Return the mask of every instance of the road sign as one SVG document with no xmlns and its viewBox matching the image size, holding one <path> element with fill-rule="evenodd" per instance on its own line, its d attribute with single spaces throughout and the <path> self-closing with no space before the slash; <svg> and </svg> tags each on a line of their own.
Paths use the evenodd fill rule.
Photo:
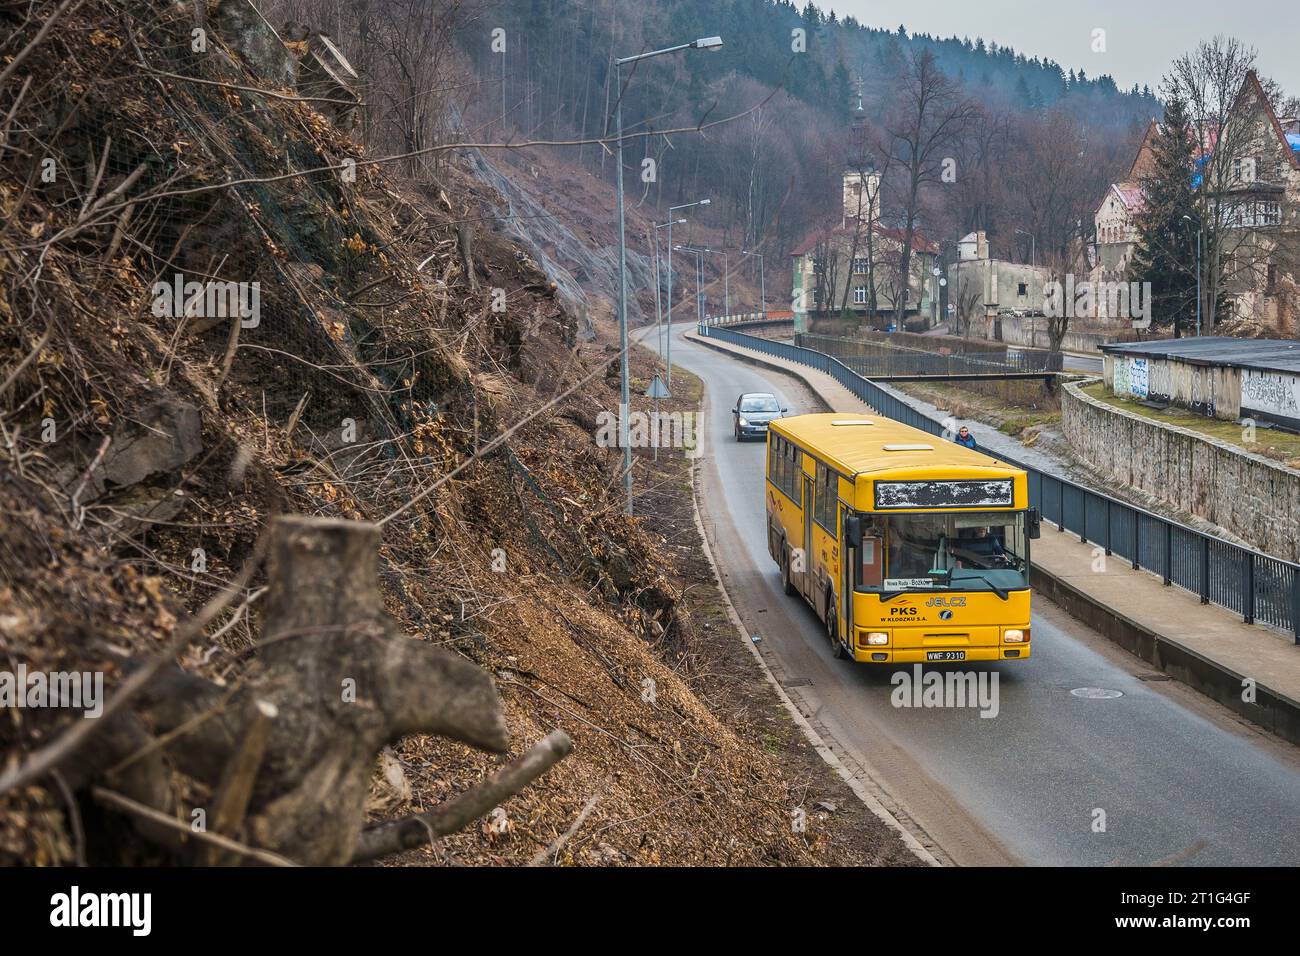
<svg viewBox="0 0 1300 956">
<path fill-rule="evenodd" d="M 658 374 L 656 374 L 646 391 L 644 396 L 654 399 L 668 399 L 672 397 L 671 393 Z"/>
</svg>

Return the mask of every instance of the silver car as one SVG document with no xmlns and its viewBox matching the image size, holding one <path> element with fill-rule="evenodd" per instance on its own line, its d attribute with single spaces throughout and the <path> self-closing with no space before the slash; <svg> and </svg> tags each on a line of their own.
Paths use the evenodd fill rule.
<svg viewBox="0 0 1300 956">
<path fill-rule="evenodd" d="M 734 434 L 737 441 L 752 437 L 765 437 L 769 422 L 783 416 L 789 409 L 782 406 L 772 393 L 744 393 L 739 396 L 732 411 L 734 423 Z"/>
</svg>

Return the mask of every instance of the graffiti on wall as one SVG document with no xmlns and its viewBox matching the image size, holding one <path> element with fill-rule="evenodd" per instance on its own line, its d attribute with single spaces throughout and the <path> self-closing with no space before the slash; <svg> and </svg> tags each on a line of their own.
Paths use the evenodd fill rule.
<svg viewBox="0 0 1300 956">
<path fill-rule="evenodd" d="M 1149 393 L 1148 372 L 1148 360 L 1144 358 L 1130 358 L 1130 393 L 1136 397 L 1146 399 Z"/>
<path fill-rule="evenodd" d="M 1147 370 L 1147 394 L 1149 399 L 1163 401 L 1169 401 L 1173 394 L 1171 364 L 1165 361 L 1151 362 Z"/>
<path fill-rule="evenodd" d="M 1116 358 L 1114 364 L 1114 379 L 1113 390 L 1116 395 L 1122 395 L 1146 399 L 1149 393 L 1149 367 L 1147 359 L 1129 356 Z"/>
<path fill-rule="evenodd" d="M 1241 410 L 1243 415 L 1255 415 L 1262 418 L 1300 425 L 1300 376 L 1279 372 L 1245 369 L 1241 378 Z"/>
<path fill-rule="evenodd" d="M 1130 395 L 1130 377 L 1129 358 L 1118 355 L 1113 362 L 1113 381 L 1112 390 L 1115 395 Z"/>
</svg>

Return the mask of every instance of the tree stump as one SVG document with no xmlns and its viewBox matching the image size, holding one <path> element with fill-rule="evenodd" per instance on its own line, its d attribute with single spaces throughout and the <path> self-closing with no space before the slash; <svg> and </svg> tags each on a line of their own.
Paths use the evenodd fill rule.
<svg viewBox="0 0 1300 956">
<path fill-rule="evenodd" d="M 267 611 L 257 659 L 245 683 L 227 704 L 167 748 L 181 770 L 223 791 L 240 760 L 240 744 L 258 701 L 271 704 L 275 716 L 264 729 L 264 754 L 247 802 L 247 819 L 239 834 L 225 834 L 309 865 L 337 865 L 350 861 L 364 823 L 364 806 L 380 749 L 409 733 L 434 733 L 492 752 L 506 752 L 511 741 L 490 675 L 457 655 L 397 633 L 382 604 L 377 571 L 379 528 L 371 523 L 295 516 L 276 518 L 268 551 Z M 176 672 L 148 693 L 157 732 L 164 733 L 217 706 L 227 692 L 206 681 Z"/>
</svg>

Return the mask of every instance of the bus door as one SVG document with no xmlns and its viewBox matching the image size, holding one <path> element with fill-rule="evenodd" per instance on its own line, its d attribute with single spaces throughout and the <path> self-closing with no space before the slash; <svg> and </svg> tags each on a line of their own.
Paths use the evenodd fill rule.
<svg viewBox="0 0 1300 956">
<path fill-rule="evenodd" d="M 800 586 L 804 596 L 816 605 L 818 600 L 814 596 L 815 587 L 813 563 L 813 512 L 814 504 L 812 479 L 804 473 L 803 478 L 803 562 L 804 568 Z"/>
<path fill-rule="evenodd" d="M 838 505 L 839 519 L 838 526 L 840 530 L 839 552 L 840 556 L 840 577 L 838 591 L 840 597 L 838 619 L 841 623 L 843 632 L 848 638 L 848 643 L 852 642 L 852 618 L 854 583 L 854 563 L 857 559 L 858 553 L 848 538 L 845 519 L 849 513 L 847 508 L 842 503 Z"/>
</svg>

